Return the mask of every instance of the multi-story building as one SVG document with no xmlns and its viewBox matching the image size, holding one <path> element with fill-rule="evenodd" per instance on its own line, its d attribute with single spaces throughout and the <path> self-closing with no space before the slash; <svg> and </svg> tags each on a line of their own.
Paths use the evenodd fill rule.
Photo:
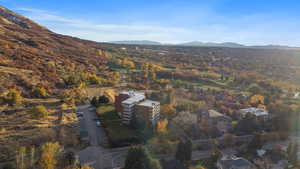
<svg viewBox="0 0 300 169">
<path fill-rule="evenodd" d="M 142 118 L 152 123 L 153 124 L 157 122 L 159 118 L 160 107 L 160 103 L 155 101 L 147 100 L 145 94 L 141 92 L 131 91 L 121 91 L 117 97 L 116 95 L 115 104 L 116 110 L 119 114 L 122 119 L 122 123 L 126 124 L 130 124 L 130 122 L 133 116 L 133 113 L 135 113 L 137 117 Z"/>
<path fill-rule="evenodd" d="M 136 105 L 135 110 L 137 118 L 141 119 L 147 122 L 149 122 L 153 125 L 157 123 L 155 122 L 158 122 L 160 114 L 160 103 L 156 101 L 148 100 L 146 100 Z"/>
</svg>

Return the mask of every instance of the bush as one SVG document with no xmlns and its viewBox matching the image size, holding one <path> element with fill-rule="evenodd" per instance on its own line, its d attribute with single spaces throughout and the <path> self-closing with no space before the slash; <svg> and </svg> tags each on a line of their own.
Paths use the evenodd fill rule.
<svg viewBox="0 0 300 169">
<path fill-rule="evenodd" d="M 45 117 L 49 115 L 49 112 L 48 111 L 44 106 L 40 105 L 38 106 L 36 106 L 32 111 L 32 115 L 36 118 L 40 119 Z"/>
<path fill-rule="evenodd" d="M 44 98 L 48 96 L 48 93 L 46 89 L 44 88 L 36 88 L 35 90 L 34 88 L 33 94 L 34 92 L 34 96 L 40 98 Z"/>
<path fill-rule="evenodd" d="M 23 99 L 21 95 L 21 92 L 14 89 L 11 89 L 8 93 L 5 98 L 5 102 L 10 105 L 17 105 L 21 104 Z"/>
</svg>

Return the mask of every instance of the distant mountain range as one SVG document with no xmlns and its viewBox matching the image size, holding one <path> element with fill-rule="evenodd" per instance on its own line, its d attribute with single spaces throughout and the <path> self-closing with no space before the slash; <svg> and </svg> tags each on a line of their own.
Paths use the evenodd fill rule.
<svg viewBox="0 0 300 169">
<path fill-rule="evenodd" d="M 145 40 L 134 40 L 130 41 L 113 41 L 108 43 L 118 44 L 133 45 L 163 45 L 162 43 L 153 41 Z"/>
<path fill-rule="evenodd" d="M 164 45 L 185 46 L 204 47 L 220 47 L 239 48 L 253 48 L 272 49 L 300 49 L 299 47 L 294 47 L 278 45 L 271 45 L 253 46 L 249 46 L 237 43 L 231 42 L 217 43 L 211 42 L 207 42 L 193 41 L 184 43 L 172 44 L 166 44 L 154 41 L 144 40 L 132 40 L 126 41 L 112 41 L 108 43 L 116 44 L 133 45 Z"/>
</svg>

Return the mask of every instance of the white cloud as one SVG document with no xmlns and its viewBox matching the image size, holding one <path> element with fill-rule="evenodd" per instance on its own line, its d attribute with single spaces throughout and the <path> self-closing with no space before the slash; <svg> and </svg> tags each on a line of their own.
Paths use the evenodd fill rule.
<svg viewBox="0 0 300 169">
<path fill-rule="evenodd" d="M 99 24 L 95 22 L 82 19 L 68 18 L 56 13 L 38 9 L 28 8 L 17 8 L 16 10 L 20 11 L 26 16 L 58 33 L 64 34 L 91 40 L 98 41 L 134 40 L 148 40 L 159 41 L 165 43 L 174 43 L 197 40 L 215 42 L 237 42 L 251 45 L 272 44 L 295 45 L 300 46 L 300 34 L 298 29 L 299 25 L 299 22 L 288 19 L 277 17 L 271 14 L 259 14 L 227 18 L 218 14 L 212 10 L 208 10 L 201 13 L 197 16 L 194 12 L 192 14 L 186 13 L 180 17 L 175 19 L 179 20 L 177 25 L 185 25 L 184 27 L 176 26 L 164 26 L 157 24 L 144 23 L 110 24 L 105 23 Z M 185 23 L 179 24 L 181 21 L 188 21 Z"/>
</svg>

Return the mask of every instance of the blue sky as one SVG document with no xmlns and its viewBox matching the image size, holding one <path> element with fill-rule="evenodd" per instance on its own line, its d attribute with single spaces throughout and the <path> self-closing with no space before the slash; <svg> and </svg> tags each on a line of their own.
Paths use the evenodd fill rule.
<svg viewBox="0 0 300 169">
<path fill-rule="evenodd" d="M 87 0 L 83 1 L 75 0 L 65 0 L 55 1 L 45 0 L 41 1 L 31 0 L 0 0 L 0 4 L 10 9 L 28 17 L 41 24 L 58 33 L 69 35 L 91 40 L 100 41 L 133 40 L 149 40 L 158 41 L 166 43 L 178 43 L 190 41 L 217 42 L 236 42 L 251 45 L 278 44 L 296 46 L 300 46 L 300 3 L 296 0 L 180 0 L 150 0 L 146 1 L 138 0 Z"/>
</svg>

